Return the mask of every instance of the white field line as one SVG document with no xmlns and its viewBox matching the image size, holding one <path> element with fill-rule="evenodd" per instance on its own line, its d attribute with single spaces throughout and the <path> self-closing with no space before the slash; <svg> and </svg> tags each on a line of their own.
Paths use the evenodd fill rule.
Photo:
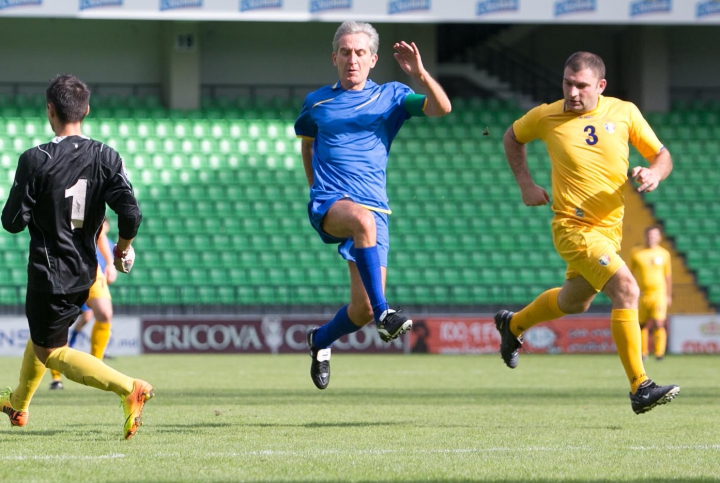
<svg viewBox="0 0 720 483">
<path fill-rule="evenodd" d="M 263 457 L 274 456 L 288 456 L 363 455 L 407 454 L 407 450 L 391 449 L 370 449 L 368 450 L 336 450 L 302 451 L 267 450 L 236 452 L 211 452 L 202 454 L 202 458 L 231 458 L 259 456 Z M 565 452 L 572 451 L 579 452 L 596 451 L 597 448 L 590 446 L 570 446 L 548 447 L 540 446 L 536 447 L 502 447 L 413 450 L 414 454 L 463 454 L 536 452 Z M 99 460 L 124 458 L 125 454 L 112 453 L 107 455 L 6 455 L 0 456 L 0 460 L 11 461 L 36 460 Z M 635 451 L 720 451 L 720 444 L 716 445 L 687 445 L 647 446 L 632 446 L 616 449 Z M 186 456 L 186 454 L 176 453 L 156 453 L 148 456 L 154 458 L 177 458 Z"/>
</svg>

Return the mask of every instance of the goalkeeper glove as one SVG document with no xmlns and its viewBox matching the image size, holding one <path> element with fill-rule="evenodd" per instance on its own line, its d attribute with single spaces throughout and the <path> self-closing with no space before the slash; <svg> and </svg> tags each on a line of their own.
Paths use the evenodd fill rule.
<svg viewBox="0 0 720 483">
<path fill-rule="evenodd" d="M 116 245 L 113 249 L 114 261 L 114 265 L 117 270 L 123 273 L 129 273 L 132 268 L 135 258 L 135 254 L 134 249 L 130 245 L 126 251 L 120 251 Z"/>
</svg>

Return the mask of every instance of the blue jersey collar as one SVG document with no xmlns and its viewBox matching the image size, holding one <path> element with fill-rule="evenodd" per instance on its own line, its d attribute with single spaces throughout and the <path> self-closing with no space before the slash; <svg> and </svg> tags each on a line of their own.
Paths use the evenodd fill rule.
<svg viewBox="0 0 720 483">
<path fill-rule="evenodd" d="M 368 78 L 364 87 L 363 90 L 367 90 L 375 88 L 377 85 L 375 82 Z M 332 85 L 332 90 L 338 90 L 347 91 L 349 90 L 343 88 L 339 79 L 336 83 Z"/>
</svg>

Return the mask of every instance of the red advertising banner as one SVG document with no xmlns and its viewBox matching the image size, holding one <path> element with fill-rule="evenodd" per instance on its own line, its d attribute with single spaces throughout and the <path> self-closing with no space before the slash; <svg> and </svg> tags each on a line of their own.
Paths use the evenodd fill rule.
<svg viewBox="0 0 720 483">
<path fill-rule="evenodd" d="M 410 352 L 448 354 L 475 354 L 498 353 L 500 340 L 492 317 L 433 317 L 416 320 L 410 335 Z M 611 333 L 609 316 L 568 317 L 540 324 L 528 330 L 524 335 L 524 346 L 527 351 L 533 353 L 611 353 L 616 352 Z"/>
<path fill-rule="evenodd" d="M 306 332 L 308 328 L 324 324 L 328 320 L 288 320 L 275 316 L 267 316 L 262 318 L 248 319 L 209 320 L 201 319 L 142 319 L 140 339 L 143 353 L 281 353 L 308 352 L 306 340 Z M 399 338 L 387 344 L 381 340 L 373 323 L 356 332 L 343 337 L 333 344 L 333 350 L 339 352 L 388 353 L 404 353 L 404 338 Z"/>
</svg>

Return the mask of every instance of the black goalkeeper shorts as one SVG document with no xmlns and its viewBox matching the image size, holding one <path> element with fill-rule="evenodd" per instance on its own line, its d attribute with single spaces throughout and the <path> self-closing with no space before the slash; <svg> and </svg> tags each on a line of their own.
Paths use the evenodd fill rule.
<svg viewBox="0 0 720 483">
<path fill-rule="evenodd" d="M 68 341 L 68 333 L 71 326 L 82 312 L 81 306 L 85 303 L 89 294 L 89 289 L 80 292 L 68 294 L 54 294 L 27 289 L 26 298 L 26 315 L 28 320 L 31 338 L 35 345 L 46 348 L 57 348 L 65 346 Z"/>
</svg>

